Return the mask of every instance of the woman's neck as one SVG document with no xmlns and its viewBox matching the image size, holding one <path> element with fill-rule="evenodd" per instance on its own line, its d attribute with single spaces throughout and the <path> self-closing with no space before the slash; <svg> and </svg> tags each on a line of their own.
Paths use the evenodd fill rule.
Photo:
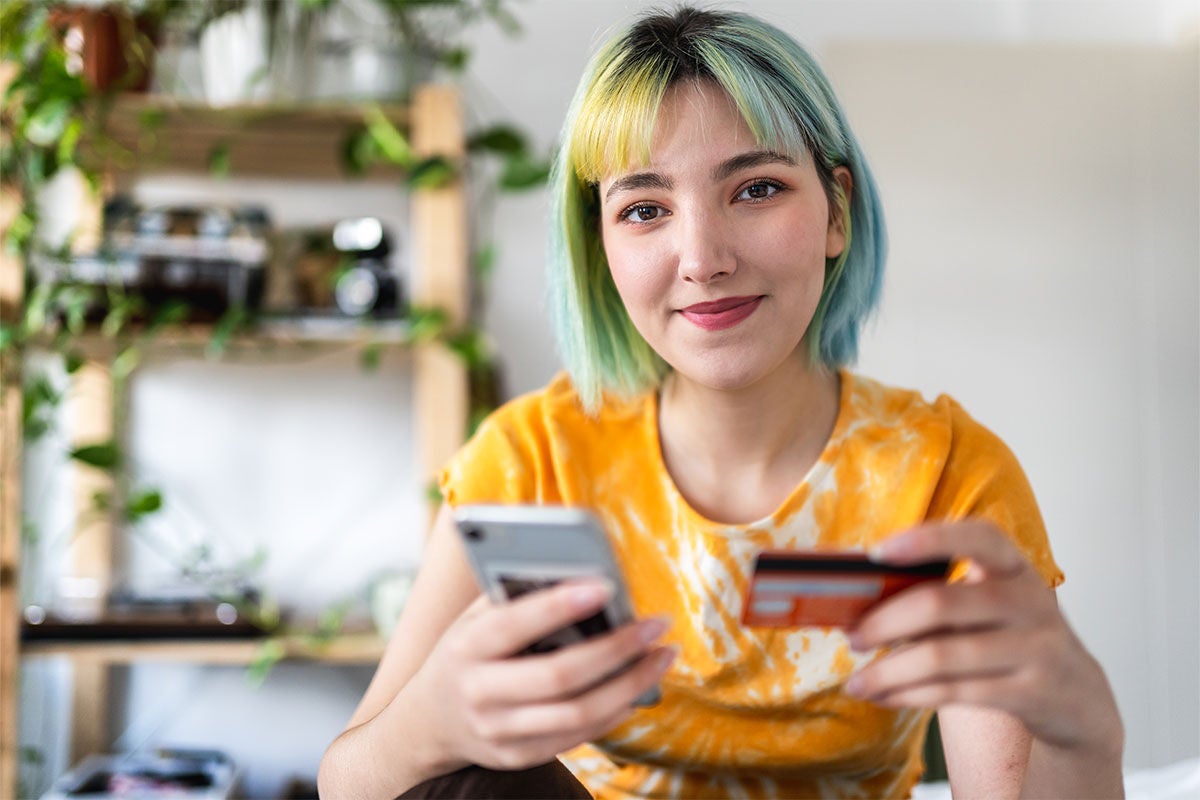
<svg viewBox="0 0 1200 800">
<path fill-rule="evenodd" d="M 679 490 L 697 510 L 711 519 L 724 522 L 750 522 L 773 512 L 796 487 L 819 458 L 831 434 L 839 412 L 839 374 L 797 363 L 793 368 L 782 368 L 758 383 L 733 391 L 716 390 L 696 384 L 675 373 L 667 377 L 661 390 L 658 422 L 664 461 Z"/>
</svg>

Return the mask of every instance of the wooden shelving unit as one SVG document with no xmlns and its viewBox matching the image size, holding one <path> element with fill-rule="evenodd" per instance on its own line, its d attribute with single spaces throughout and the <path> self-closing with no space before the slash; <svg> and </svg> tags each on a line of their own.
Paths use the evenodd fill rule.
<svg viewBox="0 0 1200 800">
<path fill-rule="evenodd" d="M 259 656 L 265 639 L 242 639 L 186 641 L 111 640 L 83 642 L 42 642 L 26 644 L 24 651 L 25 657 L 49 657 L 62 656 L 70 658 L 77 664 L 86 662 L 110 665 L 152 661 L 161 662 L 196 663 L 214 665 L 251 665 Z M 314 642 L 304 637 L 290 636 L 276 640 L 282 645 L 285 658 L 291 660 L 356 665 L 377 663 L 383 652 L 385 641 L 373 634 L 349 634 L 324 642 Z"/>
<path fill-rule="evenodd" d="M 96 107 L 95 114 L 112 141 L 89 149 L 90 160 L 102 169 L 123 173 L 155 171 L 206 174 L 217 151 L 227 154 L 231 175 L 286 179 L 335 180 L 351 177 L 345 171 L 341 152 L 347 137 L 364 125 L 364 108 L 344 105 L 212 107 L 145 96 L 123 96 L 110 105 Z M 428 108 L 417 112 L 407 107 L 382 106 L 379 111 L 398 128 L 415 130 L 424 123 Z M 359 177 L 370 180 L 396 179 L 400 174 L 396 169 L 378 167 Z M 429 152 L 451 155 L 445 149 L 436 147 Z"/>
<path fill-rule="evenodd" d="M 214 149 L 223 149 L 233 175 L 288 180 L 353 179 L 342 170 L 340 152 L 345 136 L 362 124 L 364 110 L 354 107 L 212 109 L 141 97 L 122 98 L 102 113 L 107 131 L 121 146 L 92 152 L 110 173 L 112 186 L 149 172 L 207 174 Z M 149 660 L 220 664 L 251 664 L 263 640 L 42 642 L 21 646 L 19 581 L 21 529 L 21 364 L 5 364 L 6 379 L 0 387 L 0 797 L 16 797 L 18 762 L 18 687 L 21 658 L 70 658 L 74 676 L 72 758 L 107 748 L 108 670 L 113 665 Z M 413 244 L 410 295 L 414 304 L 444 309 L 452 326 L 466 320 L 468 293 L 468 246 L 465 192 L 458 183 L 413 194 L 411 229 Z M 440 344 L 423 344 L 412 348 L 415 393 L 413 422 L 418 464 L 424 476 L 431 476 L 465 439 L 468 410 L 467 373 L 461 361 Z M 387 118 L 406 131 L 417 156 L 439 155 L 456 162 L 465 156 L 465 136 L 457 91 L 440 85 L 419 88 L 410 107 L 383 109 Z M 408 347 L 407 328 L 401 321 L 375 325 L 301 319 L 272 321 L 254 332 L 234 337 L 231 347 L 341 346 L 358 343 Z M 94 336 L 84 349 L 92 359 L 77 375 L 68 412 L 76 442 L 91 443 L 113 439 L 112 383 L 107 371 L 106 342 Z M 371 664 L 381 656 L 384 643 L 372 635 L 347 635 L 319 645 L 304 637 L 283 638 L 285 658 L 339 664 Z M 76 551 L 73 570 L 108 587 L 111 578 L 113 543 L 120 532 L 111 520 L 89 530 L 86 549 Z M 0 313 L 5 324 L 21 319 L 24 298 L 23 265 L 0 252 Z M 156 348 L 202 348 L 213 332 L 204 326 L 186 326 L 156 337 Z M 96 491 L 110 488 L 101 473 L 80 470 L 75 480 L 78 508 L 85 508 Z M 0 232 L 14 218 L 13 198 L 0 193 Z M 396 178 L 387 170 L 375 170 L 365 180 Z M 141 154 L 132 161 L 121 154 L 124 149 Z"/>
</svg>

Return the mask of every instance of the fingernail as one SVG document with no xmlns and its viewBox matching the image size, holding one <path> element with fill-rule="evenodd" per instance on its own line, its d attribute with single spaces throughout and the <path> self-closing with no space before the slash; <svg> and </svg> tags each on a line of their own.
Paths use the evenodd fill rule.
<svg viewBox="0 0 1200 800">
<path fill-rule="evenodd" d="M 645 620 L 640 623 L 638 634 L 640 640 L 642 644 L 649 644 L 659 638 L 669 628 L 669 621 L 661 617 L 656 617 Z"/>
<path fill-rule="evenodd" d="M 847 694 L 857 697 L 863 696 L 864 692 L 864 684 L 858 672 L 849 678 L 844 687 Z"/>
<path fill-rule="evenodd" d="M 588 583 L 572 587 L 569 597 L 571 603 L 580 610 L 590 609 L 603 604 L 612 596 L 613 587 L 608 581 Z"/>
<path fill-rule="evenodd" d="M 656 659 L 656 667 L 661 671 L 665 671 L 674 661 L 679 651 L 677 646 L 672 646 L 657 654 Z"/>
<path fill-rule="evenodd" d="M 890 558 L 903 556 L 910 548 L 909 536 L 903 534 L 899 534 L 881 542 L 868 549 L 868 556 L 873 559 L 886 561 Z"/>
<path fill-rule="evenodd" d="M 869 648 L 866 646 L 862 636 L 858 631 L 851 631 L 847 633 L 847 637 L 851 650 L 858 653 L 866 652 Z"/>
</svg>

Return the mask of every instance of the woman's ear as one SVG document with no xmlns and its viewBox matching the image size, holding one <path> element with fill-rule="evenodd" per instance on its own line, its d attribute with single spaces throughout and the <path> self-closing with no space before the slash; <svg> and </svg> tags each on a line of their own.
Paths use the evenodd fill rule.
<svg viewBox="0 0 1200 800">
<path fill-rule="evenodd" d="M 853 176 L 846 166 L 839 166 L 834 168 L 832 175 L 836 184 L 834 188 L 834 198 L 830 205 L 826 250 L 826 257 L 831 259 L 840 256 L 846 247 L 849 223 L 850 203 L 853 187 Z"/>
</svg>

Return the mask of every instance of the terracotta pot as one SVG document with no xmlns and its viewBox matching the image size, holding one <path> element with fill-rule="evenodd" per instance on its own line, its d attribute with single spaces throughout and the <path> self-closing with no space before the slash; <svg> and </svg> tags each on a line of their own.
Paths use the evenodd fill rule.
<svg viewBox="0 0 1200 800">
<path fill-rule="evenodd" d="M 69 64 L 73 63 L 82 73 L 87 83 L 95 89 L 143 92 L 150 87 L 158 28 L 154 21 L 144 16 L 134 18 L 127 10 L 117 6 L 91 7 L 67 6 L 55 7 L 50 13 L 50 22 L 59 31 L 68 52 Z"/>
</svg>

